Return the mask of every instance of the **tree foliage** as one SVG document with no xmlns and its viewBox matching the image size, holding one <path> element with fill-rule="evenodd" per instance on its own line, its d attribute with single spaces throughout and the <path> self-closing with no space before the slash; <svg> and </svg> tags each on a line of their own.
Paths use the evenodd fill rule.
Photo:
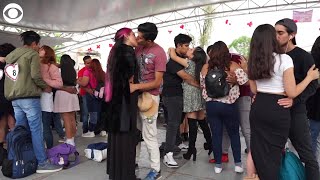
<svg viewBox="0 0 320 180">
<path fill-rule="evenodd" d="M 251 40 L 252 39 L 246 36 L 243 36 L 239 37 L 240 38 L 234 40 L 229 46 L 229 48 L 233 47 L 236 51 L 242 55 L 245 55 L 243 56 L 248 57 L 249 53 L 250 44 Z"/>
<path fill-rule="evenodd" d="M 199 46 L 203 48 L 208 45 L 212 31 L 213 27 L 213 22 L 212 18 L 209 17 L 209 15 L 207 15 L 198 18 L 200 19 L 193 23 L 195 26 L 191 27 L 193 28 L 195 27 L 199 33 L 199 36 L 196 36 L 191 33 L 188 33 L 189 36 L 192 37 L 193 41 L 192 44 L 195 45 Z M 211 5 L 204 7 L 203 12 L 207 14 L 211 13 L 213 10 L 213 6 Z M 195 15 L 199 15 L 201 13 L 196 11 L 195 10 Z M 195 37 L 200 37 L 197 39 L 195 39 Z"/>
</svg>

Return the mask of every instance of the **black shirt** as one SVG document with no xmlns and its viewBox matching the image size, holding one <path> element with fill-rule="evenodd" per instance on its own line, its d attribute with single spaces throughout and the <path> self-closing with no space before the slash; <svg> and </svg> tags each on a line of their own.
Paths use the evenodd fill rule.
<svg viewBox="0 0 320 180">
<path fill-rule="evenodd" d="M 163 80 L 163 85 L 162 96 L 168 97 L 179 96 L 183 96 L 183 92 L 182 85 L 183 79 L 177 75 L 177 72 L 184 69 L 184 66 L 183 66 L 176 62 L 171 59 L 169 59 L 169 61 L 166 65 L 166 72 L 164 73 Z"/>
<path fill-rule="evenodd" d="M 307 73 L 310 68 L 314 63 L 314 61 L 313 57 L 309 53 L 302 49 L 298 47 L 295 47 L 294 49 L 289 52 L 286 53 L 292 58 L 294 66 L 294 74 L 296 82 L 296 84 L 299 84 L 307 75 Z M 315 93 L 318 86 L 317 80 L 313 80 L 307 87 L 300 95 L 295 98 L 291 110 L 306 111 L 305 102 L 306 104 L 307 99 Z"/>
<path fill-rule="evenodd" d="M 2 71 L 2 77 L 0 76 L 1 80 L 0 78 L 0 116 L 1 118 L 1 114 L 4 113 L 13 112 L 13 111 L 12 107 L 11 102 L 7 101 L 7 100 L 4 95 L 4 87 L 5 75 L 4 70 L 6 63 L 4 63 L 0 62 L 0 71 Z"/>
</svg>

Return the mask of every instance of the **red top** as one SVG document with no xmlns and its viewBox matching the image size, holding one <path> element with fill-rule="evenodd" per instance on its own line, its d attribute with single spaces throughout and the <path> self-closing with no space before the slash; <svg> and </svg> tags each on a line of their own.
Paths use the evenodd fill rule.
<svg viewBox="0 0 320 180">
<path fill-rule="evenodd" d="M 84 66 L 78 73 L 78 78 L 84 77 L 83 76 L 86 69 L 87 70 L 86 66 L 85 68 Z M 83 96 L 86 94 L 86 91 L 82 88 L 81 87 L 79 93 L 82 97 Z"/>
<path fill-rule="evenodd" d="M 242 85 L 238 86 L 240 87 L 240 97 L 243 96 L 250 96 L 251 94 L 250 86 L 248 85 Z M 241 59 L 239 54 L 237 54 L 231 53 L 231 61 L 233 61 L 237 63 L 238 64 L 240 64 L 240 59 Z"/>
</svg>

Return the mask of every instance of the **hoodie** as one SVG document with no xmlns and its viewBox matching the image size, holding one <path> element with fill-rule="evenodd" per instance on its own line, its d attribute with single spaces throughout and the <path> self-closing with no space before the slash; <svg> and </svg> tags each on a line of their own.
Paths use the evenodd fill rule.
<svg viewBox="0 0 320 180">
<path fill-rule="evenodd" d="M 23 48 L 18 48 L 13 51 L 8 55 L 6 57 L 6 61 L 8 68 L 7 67 L 4 89 L 5 97 L 9 100 L 13 100 L 25 98 L 40 98 L 42 90 L 47 87 L 47 85 L 42 78 L 40 71 L 40 60 L 39 56 L 37 52 L 30 48 L 22 47 Z"/>
</svg>

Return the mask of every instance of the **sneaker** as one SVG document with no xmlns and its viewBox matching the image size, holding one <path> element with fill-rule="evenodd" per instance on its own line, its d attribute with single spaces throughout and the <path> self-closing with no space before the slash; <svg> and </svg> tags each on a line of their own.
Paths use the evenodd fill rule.
<svg viewBox="0 0 320 180">
<path fill-rule="evenodd" d="M 42 165 L 38 165 L 36 172 L 37 173 L 50 173 L 57 172 L 61 170 L 62 170 L 62 166 L 60 166 L 52 164 L 48 161 L 47 161 Z"/>
<path fill-rule="evenodd" d="M 186 145 L 182 143 L 178 146 L 181 150 L 181 151 L 185 152 L 188 151 L 188 145 Z"/>
<path fill-rule="evenodd" d="M 222 163 L 228 163 L 229 162 L 228 155 L 227 153 L 223 153 L 222 156 L 222 160 L 221 158 Z M 215 163 L 216 162 L 215 159 L 211 159 L 210 158 L 209 163 Z"/>
<path fill-rule="evenodd" d="M 95 136 L 94 132 L 90 132 L 90 131 L 81 135 L 83 136 L 81 137 L 95 137 Z"/>
<path fill-rule="evenodd" d="M 218 167 L 214 167 L 214 170 L 216 174 L 218 174 L 222 172 L 222 168 Z"/>
<path fill-rule="evenodd" d="M 144 179 L 145 180 L 156 180 L 161 179 L 162 175 L 161 177 L 161 171 L 157 172 L 156 170 L 152 169 L 147 175 Z"/>
<path fill-rule="evenodd" d="M 234 169 L 236 173 L 243 173 L 244 171 L 244 169 L 240 166 L 235 166 L 235 169 Z"/>
<path fill-rule="evenodd" d="M 58 142 L 60 143 L 64 143 L 66 140 L 66 138 L 64 136 L 63 138 L 59 138 Z"/>
<path fill-rule="evenodd" d="M 105 137 L 103 136 L 107 136 L 107 135 L 106 131 L 101 131 L 100 134 L 100 136 Z"/>
<path fill-rule="evenodd" d="M 177 163 L 174 159 L 173 156 L 173 152 L 171 152 L 167 153 L 164 157 L 163 162 L 167 167 L 172 168 L 177 168 L 179 167 Z"/>
</svg>

